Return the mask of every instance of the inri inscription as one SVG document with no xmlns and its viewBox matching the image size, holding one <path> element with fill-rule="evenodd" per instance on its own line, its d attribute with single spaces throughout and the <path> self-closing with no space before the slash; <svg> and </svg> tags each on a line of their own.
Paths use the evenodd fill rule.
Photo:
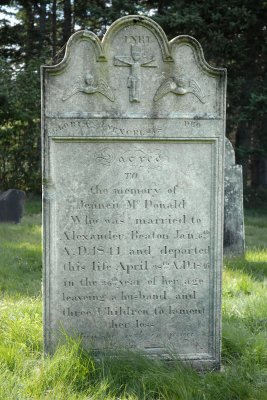
<svg viewBox="0 0 267 400">
<path fill-rule="evenodd" d="M 95 351 L 129 348 L 165 358 L 176 357 L 202 367 L 218 367 L 220 362 L 220 277 L 222 250 L 224 110 L 224 71 L 209 67 L 203 58 L 200 46 L 194 39 L 187 37 L 177 38 L 169 45 L 161 28 L 148 18 L 126 17 L 114 23 L 101 44 L 92 33 L 78 32 L 69 41 L 65 58 L 59 65 L 43 69 L 44 82 L 43 87 L 44 105 L 43 118 L 44 190 L 44 249 L 45 341 L 46 351 L 53 352 L 65 332 L 81 339 L 84 346 Z M 176 69 L 189 71 L 190 80 L 175 81 L 176 89 L 188 88 L 180 93 L 173 91 L 171 77 Z M 92 60 L 89 65 L 82 63 L 83 58 Z M 167 108 L 170 100 L 173 107 Z"/>
</svg>

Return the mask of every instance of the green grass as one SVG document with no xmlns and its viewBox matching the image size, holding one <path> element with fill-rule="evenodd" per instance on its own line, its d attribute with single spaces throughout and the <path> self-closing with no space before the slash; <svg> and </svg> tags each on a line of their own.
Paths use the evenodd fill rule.
<svg viewBox="0 0 267 400">
<path fill-rule="evenodd" d="M 127 353 L 119 360 L 107 358 L 95 359 L 88 353 L 82 350 L 78 343 L 69 339 L 65 345 L 60 347 L 53 357 L 43 358 L 41 290 L 41 210 L 39 200 L 33 199 L 27 204 L 25 216 L 20 225 L 4 224 L 0 225 L 0 364 L 0 400 L 7 400 L 133 400 L 239 400 L 267 400 L 267 357 L 266 334 L 267 310 L 267 280 L 266 276 L 267 256 L 266 240 L 267 236 L 267 215 L 249 212 L 246 219 L 247 249 L 244 257 L 225 260 L 223 275 L 223 317 L 222 372 L 212 371 L 201 374 L 178 363 L 167 365 L 159 361 L 150 360 L 133 353 Z"/>
<path fill-rule="evenodd" d="M 20 224 L 12 224 L 4 223 L 0 224 L 0 252 L 1 257 L 0 262 L 0 299 L 4 295 L 11 295 L 16 297 L 25 296 L 36 296 L 40 295 L 41 289 L 42 250 L 41 243 L 41 215 L 40 200 L 34 200 L 26 204 L 25 214 Z"/>
<path fill-rule="evenodd" d="M 262 249 L 267 248 L 267 212 L 261 212 L 257 210 L 251 210 L 246 212 L 246 241 L 249 248 L 254 247 L 258 249 Z"/>
</svg>

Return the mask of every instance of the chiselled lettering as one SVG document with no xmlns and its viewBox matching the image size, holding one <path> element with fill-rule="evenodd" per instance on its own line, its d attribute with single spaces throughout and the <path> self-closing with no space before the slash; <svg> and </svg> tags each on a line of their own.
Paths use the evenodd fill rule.
<svg viewBox="0 0 267 400">
<path fill-rule="evenodd" d="M 209 66 L 204 58 L 199 43 L 191 37 L 183 35 L 169 43 L 161 27 L 145 16 L 125 16 L 113 24 L 102 42 L 92 32 L 82 31 L 76 32 L 66 47 L 66 55 L 59 64 L 43 68 L 42 112 L 44 191 L 45 330 L 45 351 L 53 353 L 61 340 L 62 332 L 75 337 L 90 351 L 115 351 L 119 348 L 139 349 L 143 354 L 167 358 L 170 348 L 172 358 L 184 359 L 202 367 L 219 367 L 219 358 L 221 264 L 222 248 L 223 164 L 225 92 L 225 72 Z"/>
</svg>

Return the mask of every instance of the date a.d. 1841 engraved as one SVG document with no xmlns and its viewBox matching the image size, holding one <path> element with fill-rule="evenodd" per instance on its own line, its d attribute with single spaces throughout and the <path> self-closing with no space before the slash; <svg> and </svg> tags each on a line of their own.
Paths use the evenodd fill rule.
<svg viewBox="0 0 267 400">
<path fill-rule="evenodd" d="M 62 98 L 63 102 L 67 100 L 74 95 L 80 92 L 80 93 L 91 94 L 100 93 L 111 101 L 113 102 L 115 99 L 115 97 L 110 87 L 107 83 L 107 82 L 102 79 L 95 81 L 94 77 L 89 73 L 87 73 L 84 78 L 80 77 L 71 90 L 67 91 L 63 97 Z"/>
</svg>

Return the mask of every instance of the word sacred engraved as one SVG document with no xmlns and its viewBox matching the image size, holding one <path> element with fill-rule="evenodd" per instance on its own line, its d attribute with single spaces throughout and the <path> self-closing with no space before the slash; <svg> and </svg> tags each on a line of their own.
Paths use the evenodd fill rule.
<svg viewBox="0 0 267 400">
<path fill-rule="evenodd" d="M 204 60 L 200 44 L 185 34 L 169 43 L 162 29 L 152 20 L 143 16 L 127 16 L 113 23 L 102 44 L 93 33 L 86 31 L 76 32 L 69 42 L 64 60 L 60 64 L 43 68 L 43 110 L 44 234 L 45 352 L 53 353 L 67 335 L 78 337 L 85 349 L 98 354 L 116 355 L 117 349 L 130 348 L 148 356 L 188 361 L 200 369 L 220 367 L 221 317 L 221 293 L 222 239 L 225 103 L 225 71 L 210 67 Z"/>
<path fill-rule="evenodd" d="M 114 66 L 130 67 L 130 74 L 127 81 L 127 86 L 129 89 L 129 102 L 140 102 L 141 75 L 141 67 L 147 67 L 154 68 L 157 66 L 155 63 L 154 57 L 152 57 L 148 60 L 144 57 L 142 57 L 142 50 L 141 46 L 136 44 L 131 44 L 131 57 L 123 56 L 118 57 L 114 57 Z"/>
<path fill-rule="evenodd" d="M 167 157 L 163 157 L 159 149 L 153 153 L 146 151 L 141 148 L 135 148 L 127 150 L 122 153 L 116 155 L 113 150 L 107 147 L 104 147 L 99 151 L 95 153 L 94 158 L 95 162 L 102 165 L 106 166 L 110 166 L 112 164 L 116 161 L 118 164 L 130 166 L 137 166 L 155 169 L 161 169 L 161 163 L 165 161 Z"/>
</svg>

